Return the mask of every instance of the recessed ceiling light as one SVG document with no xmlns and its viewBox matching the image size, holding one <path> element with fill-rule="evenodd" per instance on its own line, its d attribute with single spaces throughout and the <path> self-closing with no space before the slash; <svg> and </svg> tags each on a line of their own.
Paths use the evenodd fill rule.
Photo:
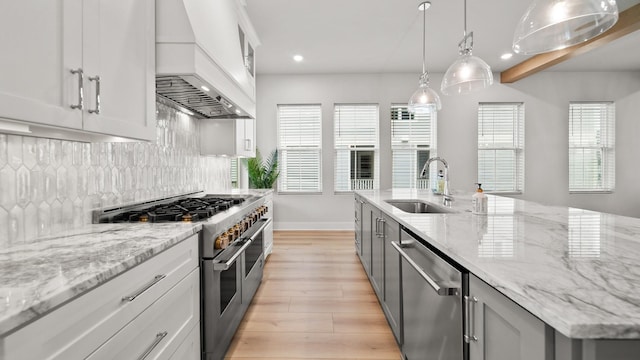
<svg viewBox="0 0 640 360">
<path fill-rule="evenodd" d="M 505 53 L 501 55 L 501 59 L 503 60 L 507 60 L 511 58 L 512 58 L 513 54 L 511 53 Z"/>
<path fill-rule="evenodd" d="M 202 84 L 201 88 L 203 91 L 207 92 L 211 91 L 210 90 L 207 86 L 203 85 Z"/>
<path fill-rule="evenodd" d="M 304 57 L 301 55 L 294 55 L 293 58 L 294 61 L 299 62 L 303 61 Z"/>
<path fill-rule="evenodd" d="M 235 110 L 236 114 L 240 115 L 241 113 L 241 111 L 237 109 Z"/>
</svg>

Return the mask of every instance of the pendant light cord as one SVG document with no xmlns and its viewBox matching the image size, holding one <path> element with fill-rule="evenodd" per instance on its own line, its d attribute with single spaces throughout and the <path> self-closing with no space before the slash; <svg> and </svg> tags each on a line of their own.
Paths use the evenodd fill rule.
<svg viewBox="0 0 640 360">
<path fill-rule="evenodd" d="M 464 31 L 463 35 L 466 37 L 467 33 L 467 0 L 464 0 Z"/>
<path fill-rule="evenodd" d="M 423 41 L 422 64 L 422 69 L 423 77 L 426 71 L 425 59 L 427 57 L 425 56 L 426 52 L 425 48 L 426 48 L 425 42 L 426 34 L 426 9 L 427 11 L 426 4 L 423 9 Z"/>
</svg>

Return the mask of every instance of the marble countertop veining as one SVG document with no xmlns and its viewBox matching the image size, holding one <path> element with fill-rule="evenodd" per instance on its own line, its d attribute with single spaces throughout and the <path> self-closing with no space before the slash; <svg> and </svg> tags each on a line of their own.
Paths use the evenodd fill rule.
<svg viewBox="0 0 640 360">
<path fill-rule="evenodd" d="M 47 313 L 56 307 L 106 282 L 121 273 L 141 263 L 194 234 L 200 231 L 204 222 L 192 223 L 130 223 L 94 224 L 70 230 L 29 243 L 0 248 L 0 338 Z M 254 204 L 251 201 L 214 216 L 207 221 L 220 221 Z M 262 197 L 270 191 L 251 190 L 249 191 L 233 191 L 232 195 L 251 195 Z"/>
<path fill-rule="evenodd" d="M 357 191 L 360 195 L 481 279 L 569 338 L 594 339 L 640 339 L 640 219 L 566 207 L 546 206 L 537 203 L 504 197 L 489 195 L 489 215 L 471 215 L 471 193 L 454 193 L 455 200 L 450 207 L 456 214 L 412 214 L 401 211 L 385 202 L 390 199 L 420 199 L 439 204 L 442 198 L 427 191 L 394 189 L 381 191 Z"/>
</svg>

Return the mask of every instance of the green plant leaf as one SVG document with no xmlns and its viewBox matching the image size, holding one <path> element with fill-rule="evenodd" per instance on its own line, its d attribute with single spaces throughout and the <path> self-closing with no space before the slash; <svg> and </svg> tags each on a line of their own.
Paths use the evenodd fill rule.
<svg viewBox="0 0 640 360">
<path fill-rule="evenodd" d="M 279 175 L 278 166 L 278 156 L 277 149 L 272 152 L 269 157 L 264 163 L 258 148 L 256 151 L 256 155 L 254 158 L 250 158 L 246 161 L 249 179 L 249 188 L 272 188 L 274 185 Z"/>
</svg>

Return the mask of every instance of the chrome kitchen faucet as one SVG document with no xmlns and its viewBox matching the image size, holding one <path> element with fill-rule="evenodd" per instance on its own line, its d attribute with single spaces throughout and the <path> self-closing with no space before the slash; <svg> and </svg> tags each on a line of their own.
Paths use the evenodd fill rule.
<svg viewBox="0 0 640 360">
<path fill-rule="evenodd" d="M 454 199 L 450 192 L 448 171 L 449 169 L 447 161 L 443 158 L 439 157 L 432 157 L 427 160 L 424 165 L 420 174 L 420 178 L 428 178 L 427 173 L 428 175 L 428 170 L 431 162 L 435 161 L 439 161 L 443 164 L 444 168 L 444 179 L 443 202 L 444 205 L 450 205 L 450 202 L 454 200 Z"/>
</svg>

